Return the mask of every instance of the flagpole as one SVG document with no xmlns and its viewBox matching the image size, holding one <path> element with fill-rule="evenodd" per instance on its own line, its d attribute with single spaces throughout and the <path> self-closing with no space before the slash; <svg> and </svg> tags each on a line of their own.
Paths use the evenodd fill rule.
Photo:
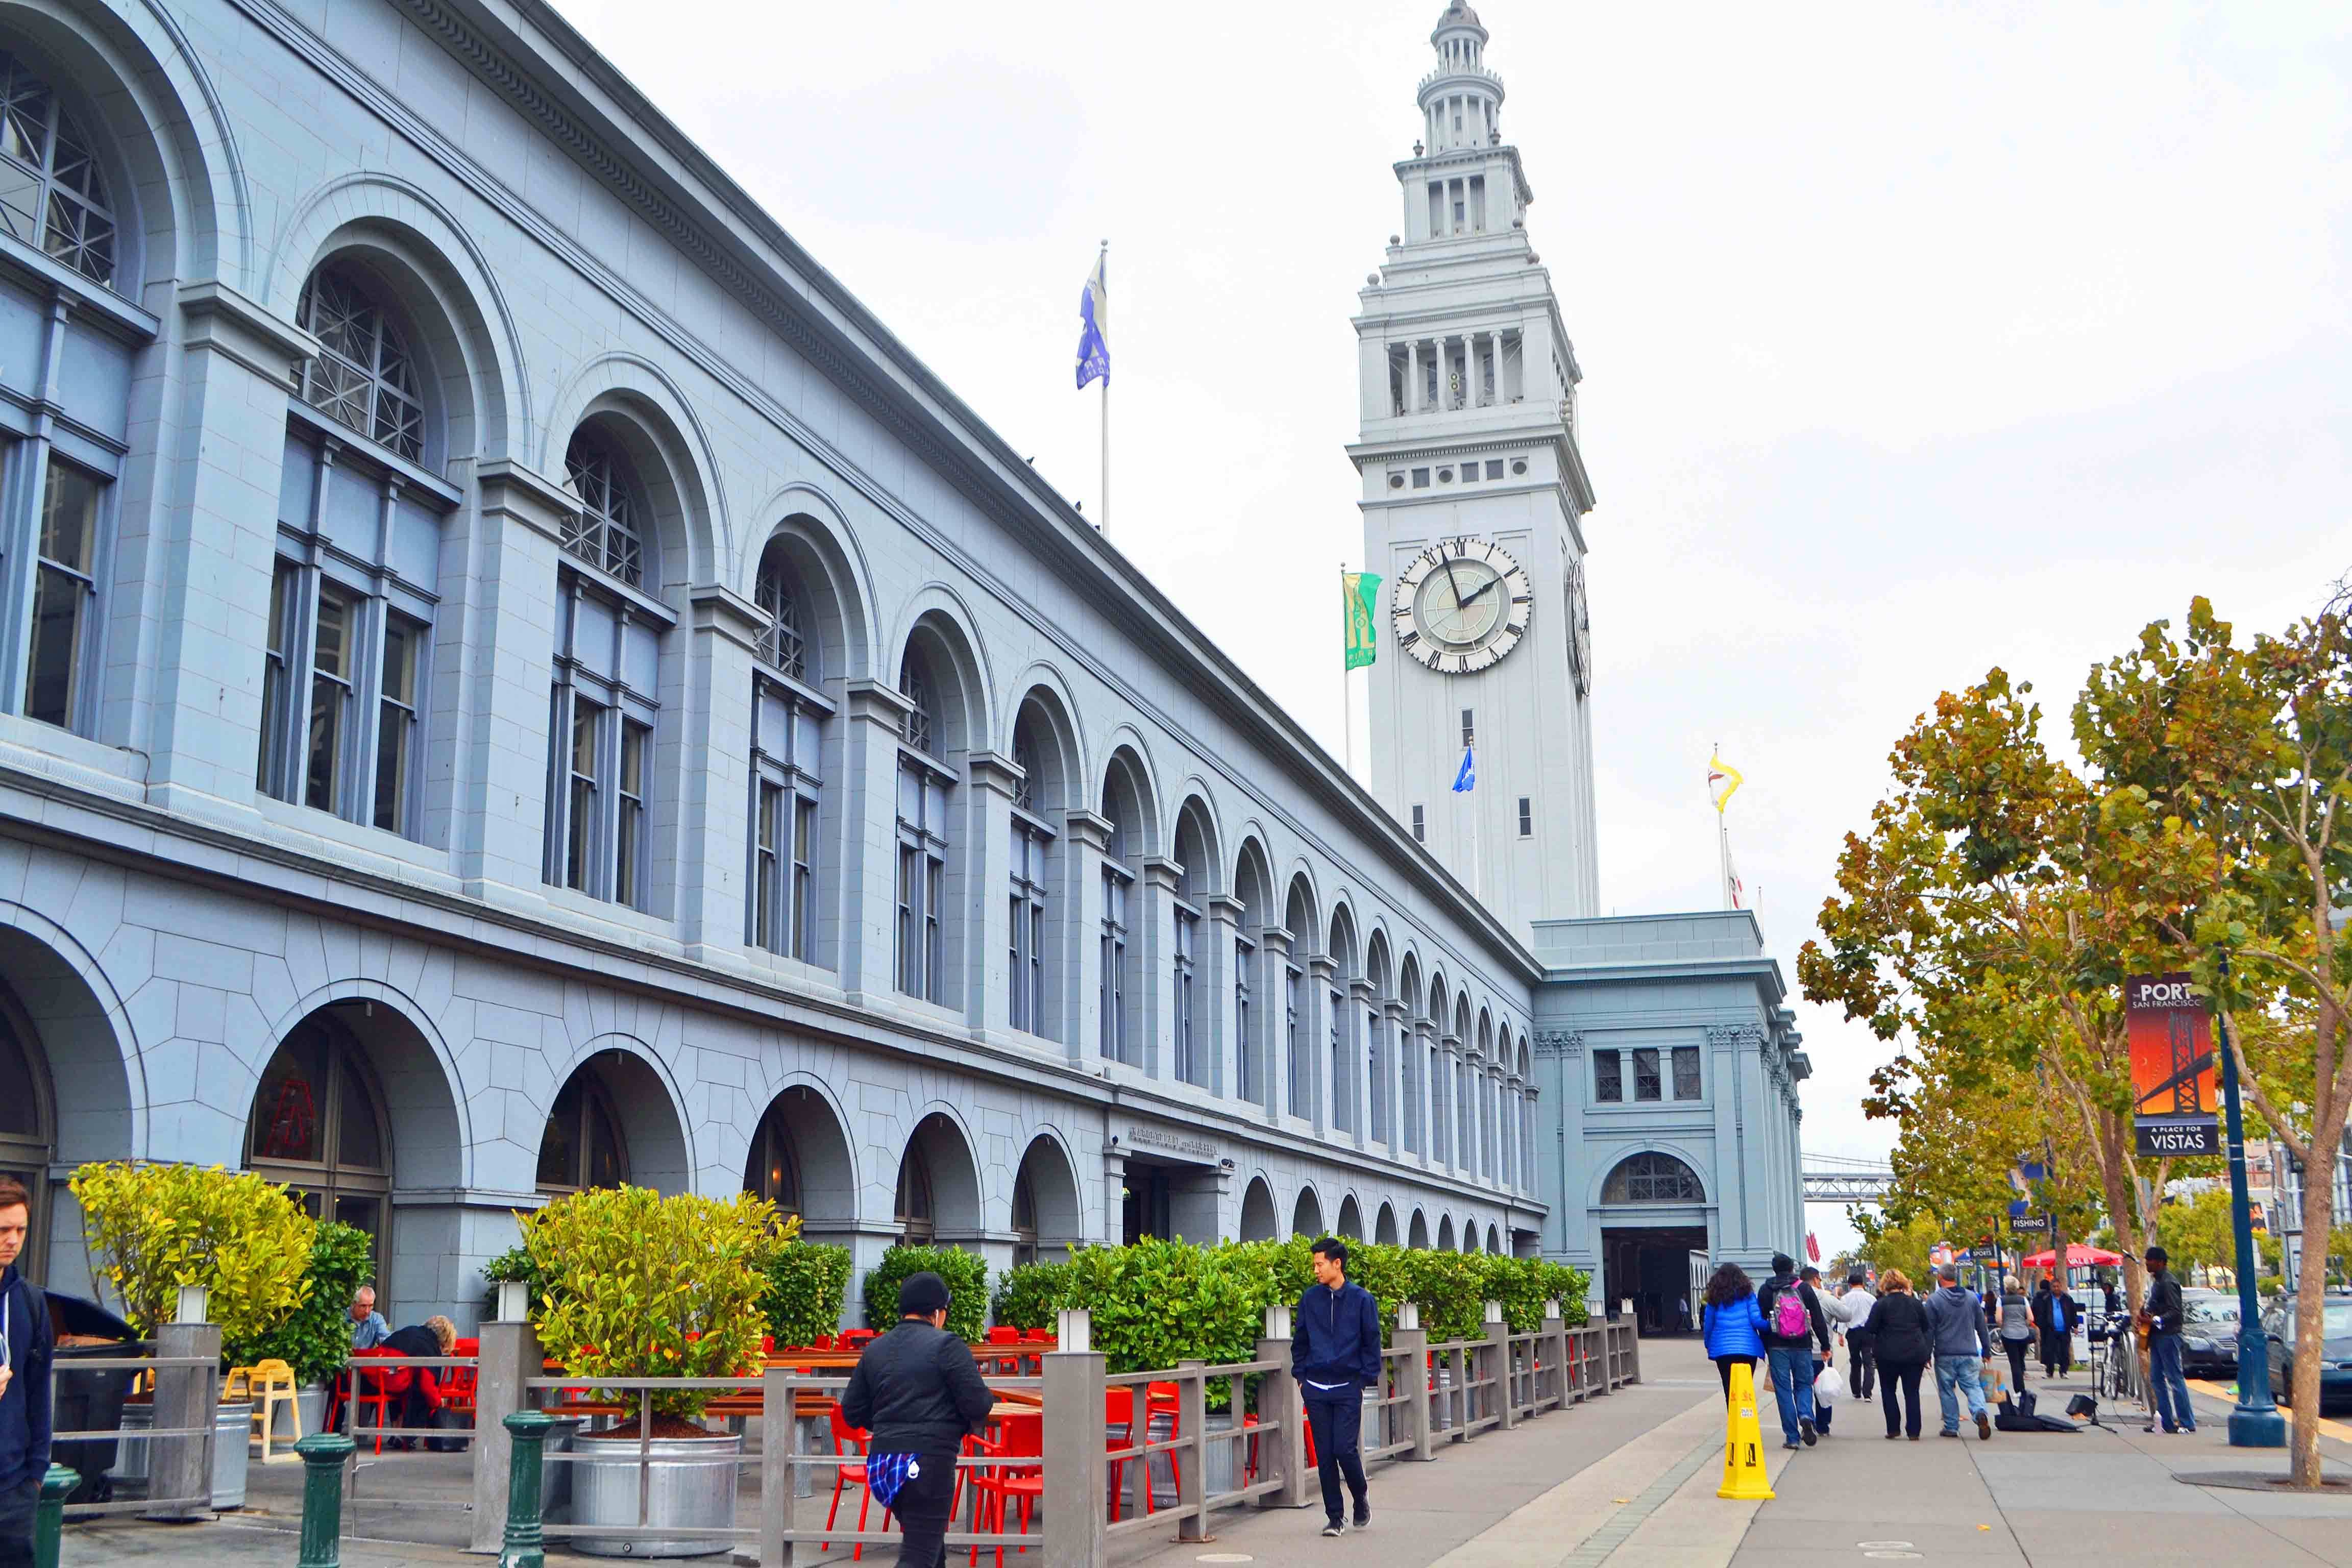
<svg viewBox="0 0 2352 1568">
<path fill-rule="evenodd" d="M 1727 910 L 1736 907 L 1732 895 L 1732 882 L 1727 837 L 1727 816 L 1720 801 L 1715 801 L 1718 812 L 1719 874 L 1724 908 Z M 1721 747 L 1719 742 L 1715 743 L 1712 754 L 1719 759 Z"/>
<path fill-rule="evenodd" d="M 1098 529 L 1107 533 L 1108 516 L 1108 479 L 1109 461 L 1108 413 L 1109 376 L 1107 370 L 1101 379 L 1100 422 L 1101 456 L 1100 502 L 1101 510 Z M 1108 268 L 1107 260 L 1108 238 L 1102 241 L 1098 263 L 1103 278 L 1105 297 L 1108 292 Z"/>
</svg>

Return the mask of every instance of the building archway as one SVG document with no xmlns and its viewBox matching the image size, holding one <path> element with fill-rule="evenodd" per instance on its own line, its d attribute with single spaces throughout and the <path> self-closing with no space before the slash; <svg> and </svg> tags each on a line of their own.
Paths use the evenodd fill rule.
<svg viewBox="0 0 2352 1568">
<path fill-rule="evenodd" d="M 1612 1314 L 1625 1300 L 1633 1301 L 1634 1319 L 1644 1334 L 1685 1331 L 1682 1301 L 1690 1295 L 1692 1279 L 1702 1273 L 1713 1253 L 1709 1236 L 1710 1210 L 1702 1179 L 1684 1159 L 1658 1150 L 1642 1150 L 1625 1156 L 1608 1171 L 1598 1194 L 1601 1224 L 1603 1298 Z"/>
<path fill-rule="evenodd" d="M 1487 1226 L 1485 1250 L 1491 1255 L 1503 1255 L 1503 1250 L 1499 1229 L 1491 1223 Z"/>
<path fill-rule="evenodd" d="M 1255 1177 L 1247 1184 L 1241 1208 L 1238 1238 L 1244 1241 L 1271 1240 L 1276 1238 L 1277 1222 L 1275 1202 L 1269 1186 L 1264 1177 Z"/>
<path fill-rule="evenodd" d="M 1413 1249 L 1427 1249 L 1430 1245 L 1429 1229 L 1424 1213 L 1418 1209 L 1412 1214 L 1407 1231 L 1407 1246 Z"/>
<path fill-rule="evenodd" d="M 933 1112 L 919 1121 L 901 1156 L 893 1215 L 903 1242 L 913 1246 L 951 1244 L 975 1237 L 982 1223 L 977 1167 L 961 1129 L 944 1112 Z"/>
<path fill-rule="evenodd" d="M 1083 1210 L 1075 1173 L 1063 1149 L 1054 1139 L 1041 1134 L 1031 1141 L 1016 1173 L 1012 1202 L 1012 1226 L 1016 1237 L 1013 1259 L 1015 1265 L 1066 1259 L 1070 1247 L 1083 1238 Z"/>
<path fill-rule="evenodd" d="M 1455 1250 L 1455 1237 L 1452 1215 L 1443 1215 L 1441 1220 L 1437 1236 L 1436 1250 L 1449 1252 Z"/>
<path fill-rule="evenodd" d="M 1466 1255 L 1475 1255 L 1481 1250 L 1478 1227 L 1475 1219 L 1465 1219 L 1462 1226 L 1460 1250 Z"/>
<path fill-rule="evenodd" d="M 1292 1225 L 1292 1235 L 1318 1237 L 1324 1234 L 1320 1205 L 1312 1186 L 1301 1188 L 1295 1205 Z"/>
<path fill-rule="evenodd" d="M 1395 1211 L 1391 1205 L 1384 1201 L 1378 1209 L 1373 1237 L 1375 1244 L 1392 1247 L 1398 1245 L 1399 1236 Z"/>
<path fill-rule="evenodd" d="M 1333 1233 L 1340 1238 L 1363 1240 L 1363 1228 L 1360 1207 L 1355 1196 L 1351 1194 L 1344 1197 L 1339 1207 Z"/>
<path fill-rule="evenodd" d="M 554 1196 L 589 1188 L 633 1184 L 650 1187 L 667 1194 L 688 1190 L 691 1172 L 684 1136 L 668 1088 L 653 1066 L 628 1048 L 615 1047 L 593 1052 L 574 1068 L 552 1102 L 542 1133 L 537 1173 L 538 1190 Z"/>
<path fill-rule="evenodd" d="M 856 1180 L 852 1152 L 838 1117 L 824 1095 L 807 1084 L 788 1086 L 772 1100 L 753 1133 L 747 1153 L 743 1189 L 775 1203 L 781 1213 L 801 1216 L 803 1237 L 812 1239 L 845 1238 L 856 1223 Z"/>
<path fill-rule="evenodd" d="M 23 1183 L 31 1199 L 26 1238 L 19 1260 L 22 1270 L 29 1277 L 47 1280 L 48 1173 L 56 1155 L 56 1105 L 39 1036 L 8 987 L 0 984 L 0 1173 Z"/>
</svg>

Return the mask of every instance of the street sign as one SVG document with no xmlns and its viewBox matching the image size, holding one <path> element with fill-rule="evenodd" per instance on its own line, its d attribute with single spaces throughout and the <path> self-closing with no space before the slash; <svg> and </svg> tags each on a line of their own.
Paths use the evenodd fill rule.
<svg viewBox="0 0 2352 1568">
<path fill-rule="evenodd" d="M 2052 1229 L 2052 1216 L 2044 1215 L 2021 1215 L 2012 1216 L 2011 1223 L 2011 1230 L 2020 1234 L 2049 1234 Z"/>
<path fill-rule="evenodd" d="M 1970 1260 L 1976 1262 L 1998 1262 L 2000 1255 L 1998 1247 L 1990 1246 L 1979 1246 L 1969 1248 L 1969 1256 Z"/>
</svg>

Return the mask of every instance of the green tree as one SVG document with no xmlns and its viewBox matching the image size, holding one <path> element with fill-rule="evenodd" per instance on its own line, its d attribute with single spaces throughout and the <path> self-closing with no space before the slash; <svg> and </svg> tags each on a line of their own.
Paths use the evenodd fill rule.
<svg viewBox="0 0 2352 1568">
<path fill-rule="evenodd" d="M 2189 970 L 2220 1011 L 2224 1047 L 2235 1058 L 2245 1090 L 2279 1141 L 2309 1169 L 2326 1170 L 2352 1112 L 2352 1056 L 2346 1035 L 2352 1006 L 2352 925 L 2342 915 L 2352 879 L 2352 630 L 2332 613 L 2242 646 L 2203 598 L 2194 599 L 2179 637 L 2166 621 L 2150 624 L 2133 650 L 2095 669 L 2074 717 L 2077 747 L 2103 778 L 2099 819 L 2129 864 L 2140 916 L 2162 931 L 2171 964 Z M 2318 1486 L 2317 1394 L 2325 1268 L 2310 1268 L 2299 1281 L 2294 1389 L 2294 1477 L 2297 1486 Z M 2309 1237 L 2329 1236 L 2335 1224 L 2331 1182 L 2306 1182 L 2301 1228 Z M 2283 1100 L 2276 1088 L 2308 1083 L 2308 1100 Z"/>
<path fill-rule="evenodd" d="M 2167 1247 L 2172 1264 L 2185 1275 L 2193 1268 L 2236 1270 L 2235 1237 L 2231 1194 L 2225 1189 L 2203 1192 L 2187 1200 L 2164 1205 L 2158 1215 L 2158 1237 Z M 2269 1237 L 2256 1236 L 2258 1261 L 2264 1268 L 2275 1267 L 2281 1249 Z"/>
</svg>

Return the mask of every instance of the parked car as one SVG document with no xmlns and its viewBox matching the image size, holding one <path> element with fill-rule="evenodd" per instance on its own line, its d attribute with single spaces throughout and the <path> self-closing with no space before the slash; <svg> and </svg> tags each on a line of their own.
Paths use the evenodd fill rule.
<svg viewBox="0 0 2352 1568">
<path fill-rule="evenodd" d="M 2324 1300 L 2319 1402 L 2323 1412 L 2333 1408 L 2352 1407 L 2352 1294 L 2331 1293 Z M 2281 1298 L 2264 1319 L 2273 1399 L 2284 1405 L 2291 1395 L 2295 1337 L 2295 1303 L 2292 1298 Z"/>
<path fill-rule="evenodd" d="M 2185 1320 L 2182 1336 L 2182 1361 L 2184 1374 L 2192 1377 L 2212 1377 L 2234 1380 L 2238 1372 L 2240 1310 L 2237 1298 L 2214 1295 L 2184 1300 Z"/>
</svg>

